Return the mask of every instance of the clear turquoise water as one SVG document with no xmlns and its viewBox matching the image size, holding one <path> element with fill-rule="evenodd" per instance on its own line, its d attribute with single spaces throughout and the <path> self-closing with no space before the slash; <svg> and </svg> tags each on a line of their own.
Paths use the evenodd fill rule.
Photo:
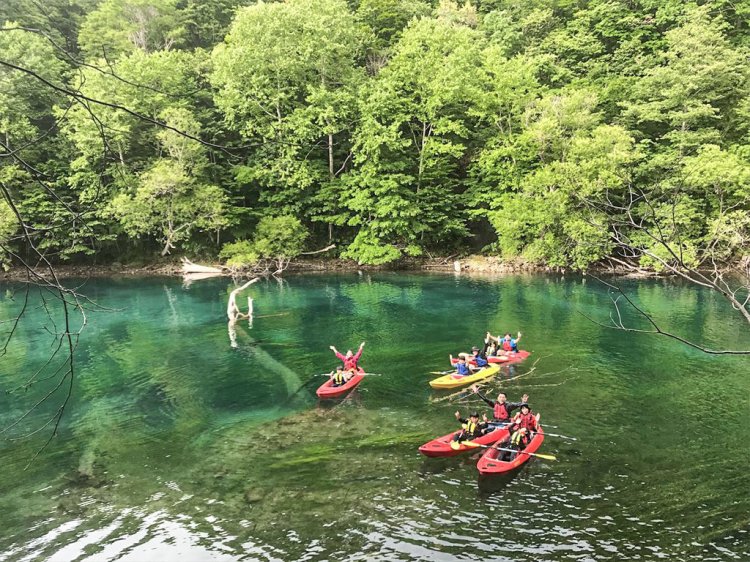
<svg viewBox="0 0 750 562">
<path fill-rule="evenodd" d="M 24 469 L 49 432 L 0 444 L 4 469 L 0 473 L 0 561 L 207 560 L 750 560 L 750 358 L 707 356 L 667 339 L 608 330 L 591 323 L 581 313 L 605 320 L 612 309 L 605 289 L 591 279 L 527 276 L 481 279 L 383 273 L 375 275 L 310 276 L 258 283 L 247 292 L 255 298 L 256 319 L 237 326 L 237 348 L 231 348 L 224 311 L 231 282 L 225 279 L 206 280 L 184 287 L 178 279 L 89 280 L 81 290 L 109 311 L 91 312 L 77 352 L 74 392 L 58 436 L 28 468 Z M 416 451 L 419 444 L 456 428 L 453 412 L 482 406 L 470 397 L 451 401 L 428 387 L 429 371 L 445 369 L 449 353 L 467 349 L 487 331 L 521 330 L 531 357 L 489 384 L 489 393 L 503 388 L 514 400 L 526 391 L 543 421 L 578 441 L 547 438 L 540 452 L 557 455 L 558 462 L 533 461 L 509 477 L 479 479 L 474 458 L 426 459 Z M 627 281 L 626 290 L 672 330 L 715 347 L 750 348 L 748 330 L 713 293 L 667 281 Z M 51 325 L 34 293 L 31 307 L 0 367 L 2 390 L 17 386 L 49 357 Z M 383 376 L 369 378 L 346 400 L 320 404 L 314 394 L 321 374 L 337 364 L 327 346 L 353 347 L 366 340 L 363 366 Z M 5 428 L 50 388 L 49 380 L 20 393 L 0 394 L 0 420 Z M 58 394 L 4 436 L 16 437 L 45 423 L 60 402 Z M 20 304 L 14 286 L 0 287 L 0 319 L 9 319 Z"/>
</svg>

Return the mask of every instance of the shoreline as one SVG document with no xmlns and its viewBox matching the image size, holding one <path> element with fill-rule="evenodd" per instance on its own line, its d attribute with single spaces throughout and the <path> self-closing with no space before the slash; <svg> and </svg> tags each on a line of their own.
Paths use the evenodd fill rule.
<svg viewBox="0 0 750 562">
<path fill-rule="evenodd" d="M 644 278 L 658 276 L 656 272 L 634 272 L 625 268 L 598 267 L 587 271 L 580 272 L 569 269 L 539 265 L 519 260 L 505 261 L 498 257 L 474 255 L 460 258 L 454 256 L 403 260 L 397 263 L 380 266 L 360 265 L 353 261 L 340 259 L 306 259 L 293 261 L 284 273 L 291 274 L 349 272 L 375 272 L 380 271 L 403 272 L 427 272 L 496 275 L 539 274 L 548 273 L 585 275 L 589 273 L 611 274 L 620 276 Z M 80 265 L 60 264 L 54 266 L 56 275 L 60 278 L 140 277 L 159 276 L 180 277 L 184 276 L 181 262 L 176 261 L 156 262 L 143 265 L 128 265 L 115 262 L 107 265 L 85 264 Z M 25 268 L 16 267 L 0 273 L 0 280 L 11 281 L 25 281 L 28 275 Z M 36 269 L 37 273 L 44 277 L 48 277 L 46 270 Z M 199 262 L 203 265 L 221 267 L 221 264 Z M 228 273 L 215 276 L 232 277 Z M 241 277 L 251 277 L 253 274 L 242 274 Z"/>
</svg>

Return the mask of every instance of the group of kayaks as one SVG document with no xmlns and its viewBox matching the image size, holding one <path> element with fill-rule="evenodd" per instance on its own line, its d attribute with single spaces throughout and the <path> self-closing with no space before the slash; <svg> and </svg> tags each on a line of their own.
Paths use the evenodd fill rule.
<svg viewBox="0 0 750 562">
<path fill-rule="evenodd" d="M 544 431 L 538 424 L 538 429 L 527 446 L 521 451 L 512 451 L 504 446 L 511 439 L 508 424 L 499 424 L 483 435 L 468 441 L 454 441 L 455 431 L 432 440 L 418 448 L 421 454 L 430 457 L 452 457 L 468 451 L 474 451 L 484 448 L 484 452 L 477 464 L 478 471 L 484 475 L 500 474 L 514 470 L 526 462 L 540 447 L 544 439 Z M 461 376 L 454 373 L 446 374 L 429 382 L 430 386 L 437 389 L 452 389 L 482 381 L 497 374 L 503 364 L 519 363 L 529 356 L 529 351 L 520 350 L 514 353 L 495 357 L 488 357 L 488 366 L 469 375 Z M 332 378 L 324 382 L 316 391 L 317 396 L 325 399 L 341 397 L 358 386 L 367 374 L 360 367 L 357 373 L 343 384 L 336 386 Z M 510 458 L 503 458 L 502 452 L 511 452 Z M 451 363 L 454 364 L 459 360 L 451 358 Z"/>
<path fill-rule="evenodd" d="M 468 451 L 474 451 L 483 447 L 485 451 L 476 466 L 482 475 L 499 474 L 508 472 L 517 468 L 527 461 L 541 445 L 544 439 L 544 432 L 541 426 L 538 426 L 538 431 L 531 440 L 527 447 L 521 451 L 515 452 L 515 456 L 510 460 L 499 460 L 500 453 L 507 449 L 503 446 L 510 438 L 508 426 L 501 426 L 471 441 L 453 442 L 455 431 L 432 440 L 418 448 L 421 454 L 430 457 L 452 457 Z"/>
<path fill-rule="evenodd" d="M 540 425 L 527 446 L 519 452 L 508 448 L 510 437 L 509 424 L 498 424 L 490 431 L 481 436 L 468 441 L 455 441 L 455 431 L 432 440 L 419 447 L 419 452 L 428 457 L 452 457 L 468 451 L 485 450 L 477 464 L 478 472 L 483 475 L 502 474 L 516 469 L 533 456 L 544 440 L 544 431 Z M 488 357 L 488 366 L 469 375 L 462 376 L 455 373 L 446 374 L 430 381 L 430 387 L 437 389 L 453 389 L 484 380 L 497 374 L 502 364 L 509 364 L 521 362 L 531 354 L 527 351 L 519 351 L 495 357 Z M 451 363 L 456 364 L 459 360 L 451 357 Z M 475 361 L 470 359 L 466 362 L 476 365 Z"/>
</svg>

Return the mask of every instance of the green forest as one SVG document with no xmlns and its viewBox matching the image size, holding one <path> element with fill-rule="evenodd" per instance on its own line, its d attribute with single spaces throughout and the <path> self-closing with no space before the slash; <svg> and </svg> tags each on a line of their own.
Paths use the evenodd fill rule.
<svg viewBox="0 0 750 562">
<path fill-rule="evenodd" d="M 605 262 L 658 270 L 678 261 L 689 266 L 736 263 L 748 254 L 750 221 L 750 1 L 614 0 L 290 0 L 284 2 L 233 0 L 5 0 L 0 9 L 0 248 L 5 265 L 33 262 L 30 247 L 56 263 L 110 262 L 187 255 L 247 265 L 261 259 L 337 244 L 332 255 L 375 266 L 410 258 L 481 253 L 553 267 L 583 269 Z"/>
</svg>

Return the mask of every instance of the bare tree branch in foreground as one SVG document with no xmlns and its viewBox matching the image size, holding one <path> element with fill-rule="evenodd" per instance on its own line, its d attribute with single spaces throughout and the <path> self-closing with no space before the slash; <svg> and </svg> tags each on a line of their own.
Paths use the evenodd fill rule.
<svg viewBox="0 0 750 562">
<path fill-rule="evenodd" d="M 579 311 L 579 313 L 590 321 L 605 328 L 616 329 L 628 332 L 650 334 L 656 334 L 668 337 L 708 354 L 723 355 L 750 355 L 750 350 L 716 350 L 705 347 L 680 336 L 664 330 L 659 326 L 652 316 L 640 307 L 618 286 L 607 282 L 595 276 L 591 276 L 598 281 L 609 288 L 610 292 L 610 296 L 615 310 L 614 313 L 610 313 L 610 324 L 602 323 Z M 620 307 L 620 300 L 625 302 L 651 325 L 651 329 L 640 329 L 627 326 L 623 320 Z M 612 296 L 612 292 L 616 294 L 616 297 Z"/>
<path fill-rule="evenodd" d="M 603 211 L 610 221 L 610 236 L 618 255 L 608 258 L 627 270 L 640 275 L 651 273 L 642 267 L 644 260 L 651 263 L 658 270 L 680 278 L 694 285 L 708 289 L 722 296 L 750 328 L 750 256 L 738 261 L 737 255 L 750 245 L 750 233 L 733 231 L 732 242 L 727 242 L 726 231 L 729 213 L 736 209 L 736 205 L 722 205 L 718 210 L 711 229 L 707 232 L 699 248 L 687 246 L 682 231 L 684 227 L 677 218 L 677 206 L 680 194 L 669 194 L 662 200 L 652 200 L 643 191 L 629 187 L 625 195 L 616 196 L 607 192 L 601 200 L 582 199 L 593 210 Z M 731 350 L 711 349 L 662 328 L 651 314 L 639 305 L 619 286 L 593 276 L 607 287 L 615 310 L 607 325 L 582 314 L 591 321 L 603 327 L 630 332 L 663 335 L 708 354 L 723 355 L 750 355 L 750 350 Z M 620 306 L 624 303 L 649 323 L 651 329 L 639 329 L 625 324 Z"/>
</svg>

